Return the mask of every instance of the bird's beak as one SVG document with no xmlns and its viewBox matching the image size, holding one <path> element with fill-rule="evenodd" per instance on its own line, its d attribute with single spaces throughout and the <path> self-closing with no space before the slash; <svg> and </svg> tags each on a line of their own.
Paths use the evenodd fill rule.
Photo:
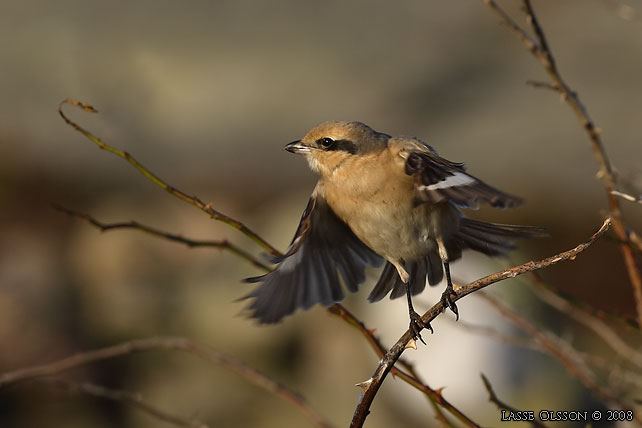
<svg viewBox="0 0 642 428">
<path fill-rule="evenodd" d="M 306 146 L 301 140 L 297 140 L 290 143 L 285 146 L 284 149 L 285 150 L 292 153 L 299 154 L 305 154 L 311 152 L 310 147 Z"/>
</svg>

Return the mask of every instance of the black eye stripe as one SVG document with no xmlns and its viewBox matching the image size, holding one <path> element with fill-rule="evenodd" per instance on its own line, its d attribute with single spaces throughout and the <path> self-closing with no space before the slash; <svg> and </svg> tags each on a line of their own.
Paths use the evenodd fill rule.
<svg viewBox="0 0 642 428">
<path fill-rule="evenodd" d="M 351 154 L 357 154 L 357 147 L 355 143 L 349 140 L 344 139 L 336 140 L 326 137 L 327 138 L 321 138 L 316 141 L 318 145 L 326 150 L 331 151 L 345 151 Z"/>
</svg>

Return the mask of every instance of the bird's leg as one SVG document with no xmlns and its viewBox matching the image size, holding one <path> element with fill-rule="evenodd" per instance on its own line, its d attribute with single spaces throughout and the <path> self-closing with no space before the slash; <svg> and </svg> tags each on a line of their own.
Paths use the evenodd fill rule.
<svg viewBox="0 0 642 428">
<path fill-rule="evenodd" d="M 444 242 L 440 237 L 435 241 L 437 241 L 440 258 L 441 258 L 445 272 L 447 283 L 446 290 L 442 293 L 441 300 L 443 304 L 444 308 L 449 308 L 456 316 L 457 321 L 459 317 L 458 309 L 453 299 L 456 298 L 456 294 L 453 288 L 449 266 L 449 262 L 447 253 Z"/>
<path fill-rule="evenodd" d="M 406 291 L 410 320 L 409 329 L 414 340 L 419 339 L 422 343 L 426 344 L 420 333 L 422 329 L 427 328 L 433 333 L 434 332 L 430 324 L 424 323 L 419 314 L 415 311 L 412 303 L 410 287 L 410 276 L 403 266 L 402 262 L 395 262 L 394 265 L 401 279 L 404 283 Z"/>
</svg>

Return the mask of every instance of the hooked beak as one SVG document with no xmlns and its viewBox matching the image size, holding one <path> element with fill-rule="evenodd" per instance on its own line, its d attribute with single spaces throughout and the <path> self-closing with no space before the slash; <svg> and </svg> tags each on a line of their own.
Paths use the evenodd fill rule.
<svg viewBox="0 0 642 428">
<path fill-rule="evenodd" d="M 301 140 L 297 140 L 290 143 L 285 146 L 284 149 L 285 150 L 292 153 L 299 154 L 305 154 L 310 152 L 311 151 L 310 147 L 306 146 Z"/>
</svg>

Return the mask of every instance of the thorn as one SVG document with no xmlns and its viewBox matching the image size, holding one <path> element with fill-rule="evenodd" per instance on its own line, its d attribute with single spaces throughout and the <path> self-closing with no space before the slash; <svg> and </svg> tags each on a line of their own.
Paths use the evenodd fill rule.
<svg viewBox="0 0 642 428">
<path fill-rule="evenodd" d="M 596 174 L 596 178 L 599 179 L 600 179 L 604 178 L 605 174 L 605 173 L 604 169 L 600 169 Z"/>
<path fill-rule="evenodd" d="M 368 380 L 356 384 L 354 385 L 358 387 L 364 392 L 366 392 L 369 388 L 373 381 L 373 378 L 369 378 Z"/>
<path fill-rule="evenodd" d="M 406 344 L 404 348 L 405 349 L 412 349 L 417 350 L 417 347 L 416 342 L 414 338 L 411 338 Z"/>
<path fill-rule="evenodd" d="M 376 328 L 372 328 L 374 329 L 367 329 L 367 331 L 370 335 L 374 335 L 374 334 L 376 330 Z"/>
</svg>

